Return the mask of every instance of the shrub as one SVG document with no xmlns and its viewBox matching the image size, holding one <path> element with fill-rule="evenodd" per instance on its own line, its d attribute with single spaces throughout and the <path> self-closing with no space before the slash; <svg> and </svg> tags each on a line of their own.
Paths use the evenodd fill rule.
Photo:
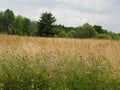
<svg viewBox="0 0 120 90">
<path fill-rule="evenodd" d="M 106 34 L 98 34 L 97 38 L 102 39 L 112 39 L 111 36 L 110 36 Z"/>
</svg>

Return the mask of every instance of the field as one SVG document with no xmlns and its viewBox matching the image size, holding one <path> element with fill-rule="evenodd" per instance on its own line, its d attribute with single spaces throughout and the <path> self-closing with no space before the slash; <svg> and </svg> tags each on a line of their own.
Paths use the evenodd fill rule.
<svg viewBox="0 0 120 90">
<path fill-rule="evenodd" d="M 0 90 L 120 90 L 120 41 L 110 40 L 85 39 L 75 39 L 55 38 L 51 38 L 25 37 L 5 35 L 0 35 Z"/>
</svg>

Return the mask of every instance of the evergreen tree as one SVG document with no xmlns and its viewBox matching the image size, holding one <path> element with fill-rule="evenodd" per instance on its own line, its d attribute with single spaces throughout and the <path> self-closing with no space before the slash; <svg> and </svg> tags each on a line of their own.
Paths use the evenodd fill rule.
<svg viewBox="0 0 120 90">
<path fill-rule="evenodd" d="M 44 13 L 43 13 L 40 18 L 38 22 L 37 21 L 38 29 L 38 35 L 41 36 L 46 37 L 50 37 L 54 36 L 57 32 L 54 28 L 54 24 L 56 20 L 55 17 L 53 17 L 51 13 L 46 13 L 48 12 Z"/>
</svg>

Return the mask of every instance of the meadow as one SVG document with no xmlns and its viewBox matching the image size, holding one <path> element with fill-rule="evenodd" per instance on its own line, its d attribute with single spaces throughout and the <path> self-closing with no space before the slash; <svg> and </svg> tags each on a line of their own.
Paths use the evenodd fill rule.
<svg viewBox="0 0 120 90">
<path fill-rule="evenodd" d="M 18 36 L 4 35 L 0 35 L 0 90 L 120 90 L 120 41 L 118 40 L 110 40 L 90 39 L 75 39 L 55 38 L 33 37 Z"/>
</svg>

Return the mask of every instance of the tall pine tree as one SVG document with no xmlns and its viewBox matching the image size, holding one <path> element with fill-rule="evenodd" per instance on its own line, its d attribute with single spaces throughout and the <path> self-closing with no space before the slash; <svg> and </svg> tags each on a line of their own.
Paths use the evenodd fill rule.
<svg viewBox="0 0 120 90">
<path fill-rule="evenodd" d="M 53 18 L 53 15 L 50 13 L 45 12 L 45 13 L 42 14 L 38 22 L 37 21 L 38 29 L 38 35 L 40 36 L 47 37 L 51 37 L 55 35 L 56 34 L 56 30 L 54 29 L 54 25 L 56 20 L 54 16 Z"/>
</svg>

